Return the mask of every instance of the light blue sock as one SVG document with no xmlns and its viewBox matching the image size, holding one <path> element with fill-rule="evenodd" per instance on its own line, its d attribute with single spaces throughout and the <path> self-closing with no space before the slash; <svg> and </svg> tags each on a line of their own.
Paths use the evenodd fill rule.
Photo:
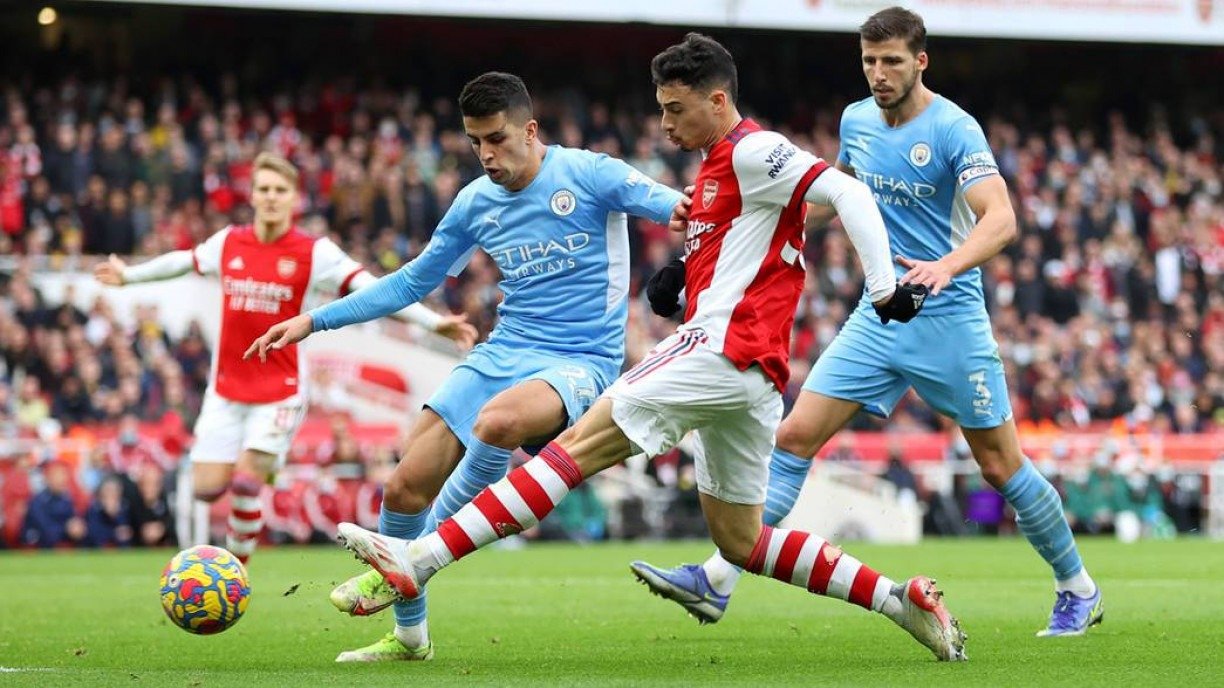
<svg viewBox="0 0 1224 688">
<path fill-rule="evenodd" d="M 799 495 L 806 477 L 813 462 L 776 447 L 771 454 L 766 501 L 764 507 L 763 523 L 768 526 L 776 526 L 792 509 Z"/>
<path fill-rule="evenodd" d="M 428 509 L 416 514 L 407 514 L 391 510 L 384 504 L 380 509 L 379 532 L 389 536 L 404 539 L 415 539 L 422 534 L 428 515 Z"/>
<path fill-rule="evenodd" d="M 1057 491 L 1032 465 L 1027 457 L 1020 468 L 1003 487 L 1001 493 L 1016 512 L 1018 527 L 1034 548 L 1052 567 L 1057 580 L 1067 580 L 1080 572 L 1084 568 L 1072 534 L 1065 517 L 1062 502 Z"/>
<path fill-rule="evenodd" d="M 429 510 L 421 532 L 427 534 L 436 530 L 438 524 L 455 513 L 463 506 L 474 499 L 479 492 L 506 475 L 512 450 L 505 449 L 487 444 L 473 437 L 464 456 L 450 477 L 446 481 L 440 493 Z M 397 602 L 394 607 L 398 626 L 412 626 L 423 622 L 427 615 L 425 591 L 420 596 L 408 602 Z"/>
</svg>

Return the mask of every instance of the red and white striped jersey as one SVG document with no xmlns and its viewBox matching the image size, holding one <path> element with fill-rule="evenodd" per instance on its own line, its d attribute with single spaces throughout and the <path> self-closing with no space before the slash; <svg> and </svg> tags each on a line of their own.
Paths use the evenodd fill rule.
<svg viewBox="0 0 1224 688">
<path fill-rule="evenodd" d="M 244 362 L 242 355 L 252 342 L 273 325 L 301 313 L 307 291 L 316 290 L 331 297 L 345 292 L 351 279 L 363 269 L 329 239 L 312 236 L 294 227 L 273 242 L 265 243 L 257 239 L 252 225 L 227 227 L 215 234 L 192 251 L 194 269 L 201 275 L 218 275 L 222 289 L 220 331 L 213 361 L 210 384 L 220 397 L 235 402 L 257 404 L 276 402 L 297 394 L 303 373 L 296 344 L 269 353 L 265 364 L 255 357 Z"/>
<path fill-rule="evenodd" d="M 708 335 L 710 347 L 724 355 L 743 371 L 756 363 L 781 391 L 789 378 L 789 348 L 791 328 L 806 274 L 802 255 L 806 209 L 804 197 L 812 183 L 829 166 L 825 161 L 795 146 L 779 133 L 765 131 L 755 122 L 747 118 L 709 150 L 697 177 L 686 237 L 686 306 L 684 329 L 701 329 Z"/>
</svg>

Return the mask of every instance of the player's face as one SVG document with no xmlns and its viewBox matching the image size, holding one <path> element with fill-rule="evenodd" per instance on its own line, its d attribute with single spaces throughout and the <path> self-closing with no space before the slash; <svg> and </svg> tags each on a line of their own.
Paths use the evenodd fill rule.
<svg viewBox="0 0 1224 688">
<path fill-rule="evenodd" d="M 519 124 L 504 111 L 485 117 L 463 117 L 464 128 L 473 149 L 490 180 L 511 190 L 519 190 L 529 183 L 532 160 L 538 129 L 537 121 L 531 118 Z"/>
<path fill-rule="evenodd" d="M 886 41 L 878 42 L 861 41 L 861 51 L 862 67 L 877 106 L 883 109 L 895 108 L 906 102 L 927 64 L 927 55 L 924 50 L 916 55 L 909 50 L 904 39 L 895 38 Z"/>
<path fill-rule="evenodd" d="M 255 213 L 256 223 L 264 225 L 281 225 L 288 224 L 296 202 L 296 190 L 287 178 L 272 170 L 260 169 L 255 172 L 251 200 Z"/>
<path fill-rule="evenodd" d="M 656 87 L 656 98 L 661 110 L 661 128 L 667 139 L 687 152 L 711 146 L 718 127 L 719 118 L 727 104 L 726 94 L 719 89 L 705 94 L 686 85 L 674 82 Z"/>
</svg>

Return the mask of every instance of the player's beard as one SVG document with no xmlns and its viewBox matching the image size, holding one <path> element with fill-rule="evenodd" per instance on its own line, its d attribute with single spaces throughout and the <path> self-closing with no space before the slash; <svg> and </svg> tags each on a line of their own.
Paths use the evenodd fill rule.
<svg viewBox="0 0 1224 688">
<path fill-rule="evenodd" d="M 894 110 L 905 104 L 908 100 L 917 82 L 917 71 L 911 77 L 908 83 L 904 84 L 904 89 L 898 89 L 899 95 L 890 103 L 886 104 L 881 102 L 878 96 L 873 96 L 878 107 L 883 110 Z"/>
</svg>

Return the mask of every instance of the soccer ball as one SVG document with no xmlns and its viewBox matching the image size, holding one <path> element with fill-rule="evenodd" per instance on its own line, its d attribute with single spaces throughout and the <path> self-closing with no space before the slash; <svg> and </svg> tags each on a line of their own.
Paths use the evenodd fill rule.
<svg viewBox="0 0 1224 688">
<path fill-rule="evenodd" d="M 237 557 L 227 550 L 219 547 L 201 545 L 184 550 L 175 555 L 163 570 L 161 580 L 161 599 L 163 609 L 168 617 L 182 629 L 195 634 L 214 634 L 222 632 L 236 624 L 247 608 L 250 589 L 246 570 Z"/>
</svg>

